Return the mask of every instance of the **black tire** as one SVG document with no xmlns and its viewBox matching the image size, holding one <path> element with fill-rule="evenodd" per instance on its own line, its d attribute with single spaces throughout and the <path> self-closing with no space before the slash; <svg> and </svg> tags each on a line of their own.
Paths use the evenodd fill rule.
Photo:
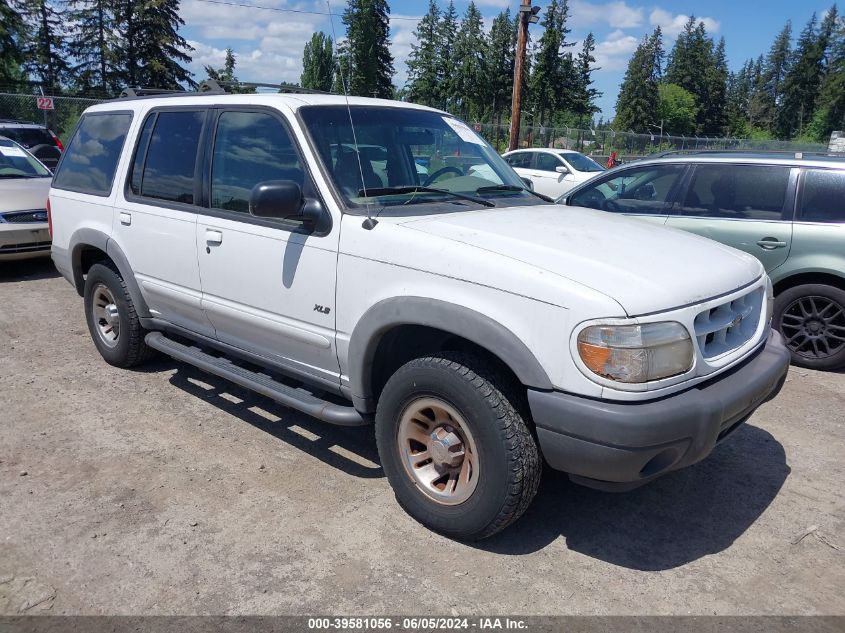
<svg viewBox="0 0 845 633">
<path fill-rule="evenodd" d="M 379 399 L 375 421 L 375 433 L 381 462 L 399 504 L 415 519 L 430 529 L 456 539 L 478 540 L 492 535 L 508 526 L 522 515 L 536 494 L 540 479 L 542 465 L 537 445 L 523 418 L 514 406 L 518 401 L 516 393 L 505 379 L 478 357 L 459 353 L 444 354 L 412 360 L 396 371 L 388 381 Z M 423 398 L 435 398 L 446 403 L 460 414 L 471 433 L 476 448 L 480 474 L 469 497 L 457 505 L 444 505 L 429 498 L 403 464 L 399 438 L 400 421 L 406 409 Z"/>
<path fill-rule="evenodd" d="M 793 365 L 819 370 L 834 370 L 845 366 L 845 291 L 833 286 L 822 284 L 806 284 L 790 288 L 777 295 L 774 304 L 773 327 L 781 333 L 791 354 Z"/>
<path fill-rule="evenodd" d="M 105 361 L 114 366 L 125 368 L 136 366 L 144 362 L 154 355 L 154 350 L 145 346 L 144 337 L 146 332 L 141 326 L 132 300 L 125 283 L 118 269 L 110 262 L 101 262 L 91 266 L 86 277 L 84 291 L 84 303 L 86 320 L 92 340 Z M 94 292 L 100 285 L 105 286 L 114 298 L 114 304 L 117 308 L 119 324 L 119 334 L 113 346 L 108 345 L 98 331 L 99 325 L 94 313 Z"/>
</svg>

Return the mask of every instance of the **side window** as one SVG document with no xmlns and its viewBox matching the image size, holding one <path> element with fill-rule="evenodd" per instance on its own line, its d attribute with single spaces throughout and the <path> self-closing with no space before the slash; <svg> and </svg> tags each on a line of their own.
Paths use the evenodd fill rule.
<svg viewBox="0 0 845 633">
<path fill-rule="evenodd" d="M 674 192 L 684 172 L 684 165 L 651 165 L 637 168 L 631 168 L 617 173 L 612 177 L 601 179 L 596 183 L 577 192 L 570 198 L 569 204 L 614 212 L 640 214 L 667 213 Z"/>
<path fill-rule="evenodd" d="M 551 154 L 545 153 L 536 153 L 536 169 L 541 171 L 554 172 L 558 166 L 563 164 L 558 158 Z"/>
<path fill-rule="evenodd" d="M 531 168 L 531 163 L 532 153 L 528 152 L 520 152 L 520 153 L 509 155 L 506 159 L 510 166 L 516 168 L 524 168 L 526 169 Z"/>
<path fill-rule="evenodd" d="M 790 168 L 783 166 L 749 165 L 720 165 L 697 165 L 691 182 L 678 213 L 683 216 L 774 221 L 781 219 L 789 181 Z"/>
<path fill-rule="evenodd" d="M 117 165 L 126 137 L 132 117 L 130 113 L 95 113 L 84 115 L 77 130 L 67 148 L 53 181 L 53 187 L 102 196 L 109 196 Z"/>
<path fill-rule="evenodd" d="M 231 111 L 221 113 L 218 121 L 212 161 L 211 190 L 211 204 L 212 208 L 248 213 L 250 195 L 254 186 L 260 182 L 274 180 L 292 180 L 304 187 L 305 173 L 294 144 L 283 124 L 277 118 L 265 113 Z"/>
<path fill-rule="evenodd" d="M 845 171 L 835 170 L 814 169 L 805 171 L 799 207 L 798 219 L 802 221 L 830 223 L 845 223 Z"/>
<path fill-rule="evenodd" d="M 152 115 L 145 122 L 133 162 L 130 179 L 130 190 L 137 195 L 178 203 L 194 204 L 194 181 L 197 153 L 206 111 L 181 111 L 162 111 Z"/>
</svg>

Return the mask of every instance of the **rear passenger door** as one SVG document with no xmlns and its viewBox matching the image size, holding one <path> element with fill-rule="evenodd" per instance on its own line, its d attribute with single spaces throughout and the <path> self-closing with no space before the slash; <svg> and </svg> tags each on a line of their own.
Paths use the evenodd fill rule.
<svg viewBox="0 0 845 633">
<path fill-rule="evenodd" d="M 213 330 L 202 309 L 200 284 L 195 235 L 198 205 L 200 198 L 200 165 L 197 158 L 208 109 L 195 107 L 164 107 L 154 109 L 146 114 L 133 153 L 124 188 L 117 196 L 112 236 L 127 256 L 152 315 L 194 332 L 209 336 L 213 335 Z"/>
<path fill-rule="evenodd" d="M 792 238 L 791 216 L 797 171 L 782 165 L 745 165 L 714 163 L 696 165 L 681 200 L 667 222 L 667 226 L 692 232 L 744 251 L 759 258 L 768 273 L 784 263 L 789 255 Z"/>
<path fill-rule="evenodd" d="M 334 310 L 338 231 L 309 232 L 298 222 L 252 216 L 249 212 L 250 193 L 257 183 L 278 180 L 293 180 L 299 184 L 306 200 L 321 201 L 289 125 L 281 113 L 270 108 L 244 108 L 216 109 L 209 135 L 209 155 L 206 160 L 207 206 L 195 229 L 202 282 L 203 305 L 220 341 L 269 359 L 293 372 L 338 387 L 340 380 L 335 344 L 335 314 Z"/>
<path fill-rule="evenodd" d="M 790 260 L 795 260 L 796 268 L 810 267 L 832 271 L 845 278 L 845 170 L 837 169 L 809 168 L 804 170 L 801 179 Z"/>
</svg>

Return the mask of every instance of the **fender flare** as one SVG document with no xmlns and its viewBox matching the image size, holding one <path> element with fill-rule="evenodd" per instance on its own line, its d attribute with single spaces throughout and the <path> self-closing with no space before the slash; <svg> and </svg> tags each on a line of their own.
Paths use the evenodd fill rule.
<svg viewBox="0 0 845 633">
<path fill-rule="evenodd" d="M 81 268 L 81 261 L 82 253 L 87 246 L 92 246 L 106 253 L 113 262 L 122 276 L 139 317 L 143 318 L 150 317 L 149 310 L 141 292 L 133 271 L 124 253 L 114 240 L 106 234 L 95 229 L 85 227 L 79 229 L 71 236 L 70 245 L 71 260 L 74 283 L 80 296 L 84 294 L 84 280 Z"/>
<path fill-rule="evenodd" d="M 489 351 L 503 361 L 514 373 L 524 386 L 550 391 L 553 386 L 547 374 L 531 351 L 515 334 L 498 322 L 483 314 L 459 305 L 431 298 L 410 296 L 404 296 L 382 300 L 366 311 L 355 326 L 350 341 L 348 356 L 348 370 L 352 399 L 357 409 L 371 413 L 375 408 L 372 378 L 372 371 L 376 351 L 383 336 L 392 328 L 403 325 L 419 325 L 441 330 L 466 339 Z"/>
</svg>

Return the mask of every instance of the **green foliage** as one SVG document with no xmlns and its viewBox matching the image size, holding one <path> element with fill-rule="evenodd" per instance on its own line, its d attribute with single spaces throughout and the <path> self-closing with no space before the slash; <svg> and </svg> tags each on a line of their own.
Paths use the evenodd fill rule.
<svg viewBox="0 0 845 633">
<path fill-rule="evenodd" d="M 331 90 L 334 78 L 335 60 L 332 38 L 322 32 L 318 32 L 313 34 L 310 40 L 305 46 L 303 56 L 303 71 L 300 79 L 302 87 L 314 90 L 327 91 Z"/>
<path fill-rule="evenodd" d="M 116 17 L 112 9 L 113 3 L 103 0 L 73 0 L 68 4 L 71 8 L 69 17 L 76 27 L 70 37 L 68 50 L 75 62 L 72 68 L 74 88 L 78 91 L 89 94 L 94 88 L 102 93 L 109 94 L 117 91 L 117 62 L 115 51 L 114 31 L 116 27 Z"/>
<path fill-rule="evenodd" d="M 45 85 L 58 88 L 65 82 L 68 77 L 70 70 L 67 60 L 67 45 L 64 26 L 65 15 L 64 10 L 58 8 L 46 0 L 25 0 L 19 4 L 20 14 L 27 34 L 22 46 L 24 54 L 24 69 Z"/>
<path fill-rule="evenodd" d="M 488 83 L 487 89 L 490 102 L 491 119 L 500 125 L 502 113 L 509 108 L 512 95 L 515 58 L 516 33 L 514 22 L 510 16 L 510 10 L 506 9 L 494 18 L 486 45 L 485 64 L 485 73 Z"/>
<path fill-rule="evenodd" d="M 225 82 L 237 82 L 239 81 L 234 72 L 236 64 L 236 58 L 232 48 L 227 48 L 223 68 L 215 69 L 207 64 L 204 69 L 209 79 Z M 230 86 L 225 87 L 229 92 L 240 94 L 251 94 L 256 92 L 254 87 L 238 86 Z"/>
<path fill-rule="evenodd" d="M 389 7 L 386 0 L 349 0 L 343 15 L 342 20 L 347 29 L 347 40 L 344 50 L 344 62 L 348 71 L 348 89 L 350 94 L 373 97 L 390 98 L 393 93 L 392 78 L 394 73 L 393 58 L 389 49 Z"/>
<path fill-rule="evenodd" d="M 7 0 L 0 0 L 0 85 L 6 90 L 13 90 L 20 84 L 24 77 L 22 67 L 24 56 L 23 44 L 26 37 L 25 26 L 18 11 L 10 5 Z"/>
<path fill-rule="evenodd" d="M 435 0 L 429 0 L 429 5 L 427 13 L 419 22 L 414 32 L 416 43 L 412 44 L 412 50 L 407 62 L 409 82 L 407 96 L 411 101 L 431 106 L 437 106 L 442 102 L 441 98 L 442 88 L 440 72 L 441 67 L 439 34 L 440 18 L 440 11 Z"/>
<path fill-rule="evenodd" d="M 615 130 L 625 131 L 629 130 L 644 131 L 653 126 L 655 114 L 659 107 L 659 86 L 663 54 L 662 41 L 662 32 L 659 25 L 651 35 L 642 39 L 629 62 L 617 101 L 615 118 L 613 126 Z"/>
<path fill-rule="evenodd" d="M 484 56 L 486 45 L 483 29 L 483 19 L 474 2 L 470 0 L 467 10 L 460 24 L 454 46 L 454 63 L 453 72 L 448 82 L 448 101 L 462 118 L 479 117 L 483 115 L 486 83 L 484 73 Z"/>
<path fill-rule="evenodd" d="M 658 110 L 658 116 L 663 126 L 663 134 L 684 135 L 691 134 L 695 128 L 697 110 L 696 99 L 690 92 L 675 84 L 665 83 L 658 86 L 658 95 L 659 99 Z"/>
</svg>

